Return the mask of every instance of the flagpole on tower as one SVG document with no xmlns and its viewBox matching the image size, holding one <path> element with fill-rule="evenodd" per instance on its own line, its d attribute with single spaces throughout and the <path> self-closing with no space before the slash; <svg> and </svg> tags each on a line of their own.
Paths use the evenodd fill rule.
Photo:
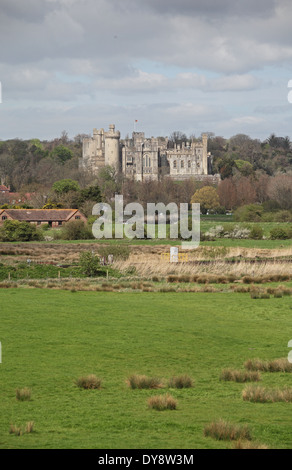
<svg viewBox="0 0 292 470">
<path fill-rule="evenodd" d="M 134 132 L 136 132 L 136 124 L 138 121 L 139 120 L 135 120 L 134 123 Z"/>
</svg>

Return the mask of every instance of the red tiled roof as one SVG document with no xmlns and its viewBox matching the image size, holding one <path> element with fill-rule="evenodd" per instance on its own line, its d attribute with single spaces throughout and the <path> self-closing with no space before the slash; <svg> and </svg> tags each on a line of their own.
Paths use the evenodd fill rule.
<svg viewBox="0 0 292 470">
<path fill-rule="evenodd" d="M 66 221 L 76 213 L 79 213 L 78 209 L 5 209 L 4 211 L 13 219 L 21 221 Z"/>
<path fill-rule="evenodd" d="M 7 186 L 1 185 L 0 186 L 0 191 L 8 191 L 9 192 L 10 191 L 9 188 L 5 187 Z"/>
</svg>

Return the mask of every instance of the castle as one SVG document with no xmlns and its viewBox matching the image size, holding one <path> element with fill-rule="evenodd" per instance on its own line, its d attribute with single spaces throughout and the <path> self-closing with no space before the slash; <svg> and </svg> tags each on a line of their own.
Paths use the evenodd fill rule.
<svg viewBox="0 0 292 470">
<path fill-rule="evenodd" d="M 181 180 L 193 177 L 200 180 L 211 174 L 212 168 L 212 156 L 207 153 L 207 134 L 202 134 L 201 140 L 183 142 L 179 144 L 170 143 L 167 138 L 160 137 L 156 138 L 145 138 L 144 132 L 133 132 L 132 138 L 127 138 L 121 141 L 120 136 L 120 132 L 115 129 L 115 125 L 111 124 L 108 131 L 93 129 L 93 137 L 88 137 L 83 139 L 82 157 L 79 162 L 79 167 L 89 171 L 93 174 L 97 172 L 101 167 L 109 165 L 115 168 L 117 172 L 122 172 L 126 177 L 134 179 L 138 181 L 153 180 L 159 180 L 162 175 L 167 175 L 176 180 Z"/>
</svg>

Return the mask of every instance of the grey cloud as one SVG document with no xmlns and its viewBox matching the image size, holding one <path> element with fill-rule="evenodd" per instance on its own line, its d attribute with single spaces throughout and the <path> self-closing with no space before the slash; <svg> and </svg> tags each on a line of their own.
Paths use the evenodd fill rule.
<svg viewBox="0 0 292 470">
<path fill-rule="evenodd" d="M 128 4 L 128 8 L 133 7 L 138 3 L 142 7 L 150 7 L 161 14 L 194 15 L 202 15 L 211 18 L 215 16 L 219 18 L 226 15 L 237 16 L 257 16 L 264 17 L 273 14 L 278 0 L 219 0 L 152 0 L 125 0 Z M 120 0 L 112 0 L 116 2 Z"/>
<path fill-rule="evenodd" d="M 1 0 L 0 7 L 0 27 L 4 26 L 3 25 L 3 21 L 6 21 L 5 17 L 13 19 L 12 18 L 20 20 L 26 20 L 30 22 L 39 22 L 45 17 L 46 13 L 55 9 L 57 5 L 45 0 L 40 1 L 38 0 Z"/>
</svg>

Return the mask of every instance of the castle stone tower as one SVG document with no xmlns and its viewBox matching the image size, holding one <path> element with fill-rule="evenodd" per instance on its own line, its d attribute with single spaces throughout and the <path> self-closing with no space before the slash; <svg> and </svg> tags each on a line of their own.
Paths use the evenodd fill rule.
<svg viewBox="0 0 292 470">
<path fill-rule="evenodd" d="M 105 161 L 105 165 L 109 165 L 114 167 L 118 172 L 120 168 L 119 159 L 120 136 L 120 131 L 115 131 L 115 125 L 111 124 L 109 127 L 109 131 L 104 133 L 104 149 Z"/>
<path fill-rule="evenodd" d="M 202 134 L 203 153 L 202 163 L 203 169 L 203 173 L 204 175 L 208 175 L 208 158 L 207 147 L 208 135 L 204 133 L 205 134 Z"/>
</svg>

